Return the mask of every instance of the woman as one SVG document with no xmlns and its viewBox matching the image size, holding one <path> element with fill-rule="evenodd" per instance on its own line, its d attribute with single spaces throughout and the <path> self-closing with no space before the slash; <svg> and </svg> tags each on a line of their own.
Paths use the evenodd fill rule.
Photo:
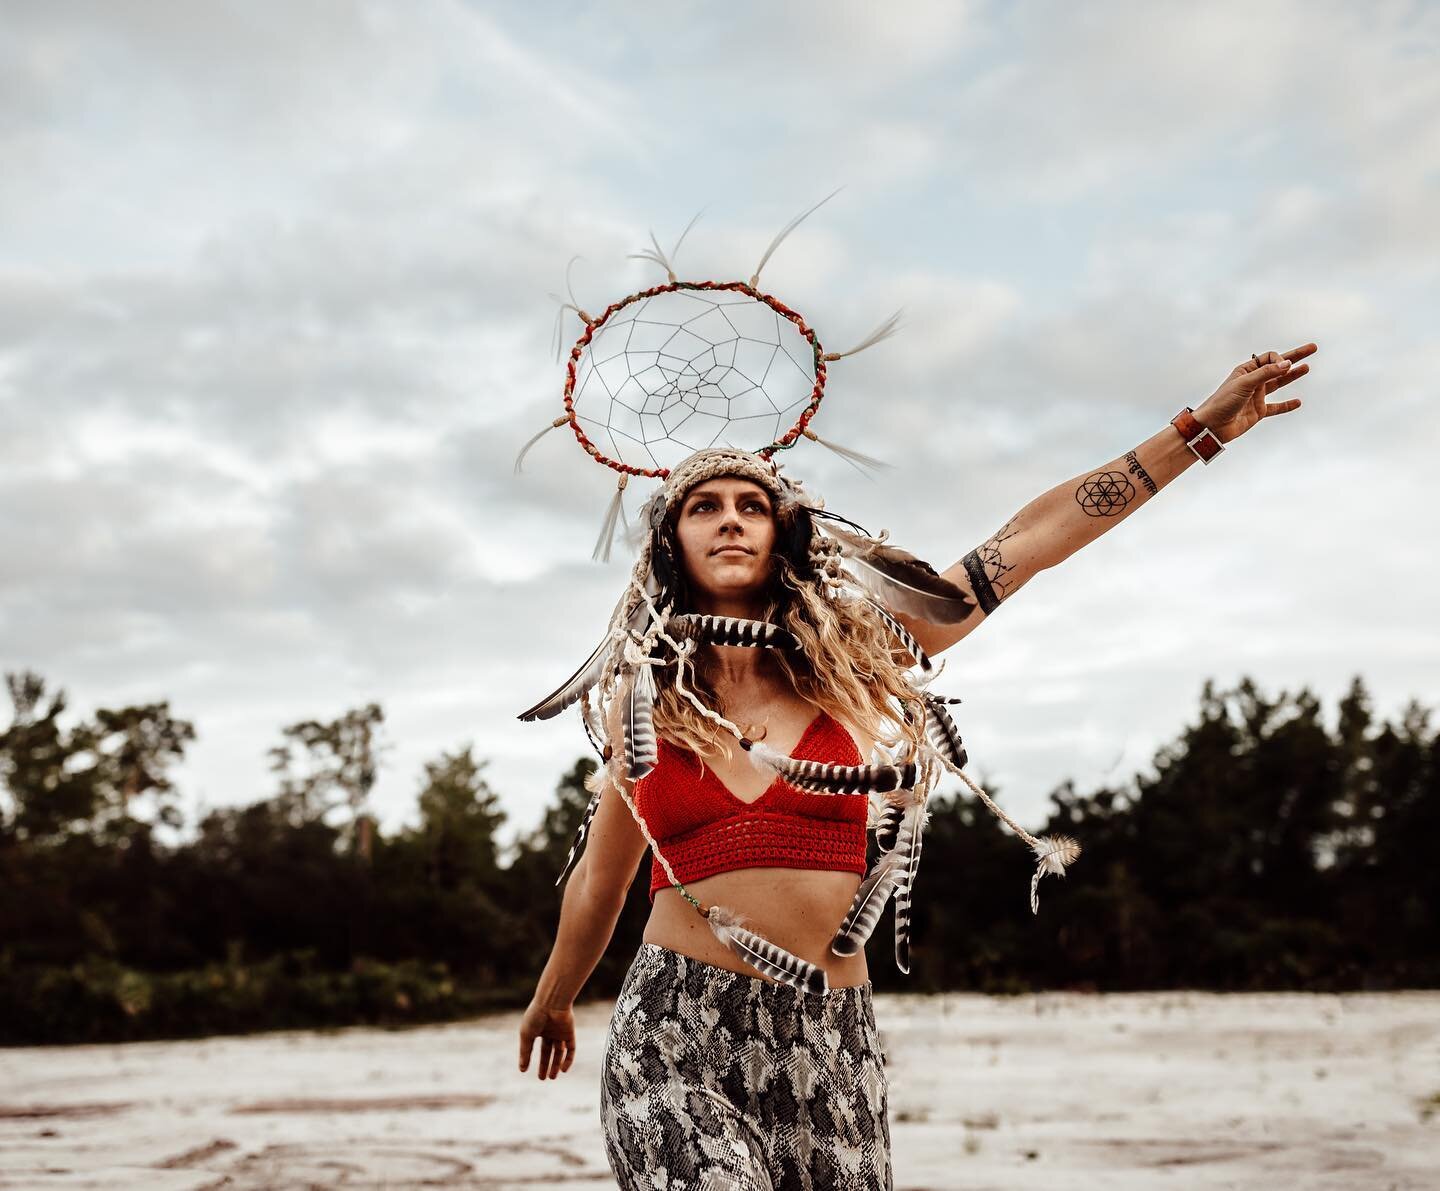
<svg viewBox="0 0 1440 1191">
<path fill-rule="evenodd" d="M 1265 417 L 1299 409 L 1299 400 L 1266 403 L 1268 394 L 1305 374 L 1315 344 L 1240 364 L 1198 410 L 1187 409 L 1133 451 L 1036 498 L 940 577 L 964 596 L 961 616 L 924 619 L 901 607 L 889 609 L 910 634 L 908 650 L 896 651 L 884 617 L 857 601 L 817 602 L 828 561 L 813 551 L 811 518 L 822 510 L 787 498 L 793 490 L 757 457 L 741 452 L 704 452 L 676 468 L 650 505 L 654 573 L 676 612 L 778 623 L 800 648 L 764 649 L 709 641 L 694 648 L 664 632 L 671 651 L 646 656 L 630 633 L 631 699 L 612 698 L 603 730 L 613 760 L 601 772 L 588 844 L 566 891 L 554 948 L 521 1024 L 519 1070 L 527 1070 L 535 1040 L 543 1041 L 537 1076 L 554 1079 L 574 1061 L 573 1001 L 605 949 L 646 845 L 654 846 L 651 917 L 612 1018 L 604 1062 L 602 1109 L 609 1160 L 622 1187 L 725 1185 L 743 1187 L 891 1187 L 886 1085 L 863 947 L 838 955 L 836 927 L 852 910 L 865 873 L 866 796 L 804 797 L 787 780 L 751 763 L 759 741 L 779 755 L 854 767 L 880 742 L 900 750 L 917 745 L 922 725 L 891 710 L 905 702 L 902 668 L 954 645 L 1041 570 L 1056 565 L 1124 518 L 1196 461 L 1205 461 Z M 702 902 L 723 903 L 805 967 L 822 971 L 819 994 L 757 973 L 724 925 L 696 917 Z M 622 722 L 652 664 L 676 664 L 678 678 L 655 693 L 656 760 L 638 782 L 613 757 L 620 741 L 629 755 L 644 749 L 644 731 Z"/>
</svg>

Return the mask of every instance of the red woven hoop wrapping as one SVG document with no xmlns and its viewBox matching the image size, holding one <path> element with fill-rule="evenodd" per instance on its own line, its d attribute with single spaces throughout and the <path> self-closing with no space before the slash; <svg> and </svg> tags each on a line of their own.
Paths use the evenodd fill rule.
<svg viewBox="0 0 1440 1191">
<path fill-rule="evenodd" d="M 800 315 L 773 297 L 742 281 L 722 282 L 673 282 L 630 295 L 611 305 L 597 319 L 590 321 L 572 349 L 567 363 L 564 404 L 568 422 L 580 444 L 594 459 L 620 473 L 665 479 L 669 474 L 670 468 L 640 468 L 609 458 L 592 443 L 579 424 L 574 407 L 573 391 L 577 378 L 577 363 L 596 332 L 618 311 L 634 302 L 669 292 L 689 290 L 727 290 L 741 292 L 765 304 L 792 323 L 810 344 L 813 352 L 815 378 L 810 397 L 793 426 L 779 438 L 755 453 L 767 459 L 777 451 L 789 448 L 800 438 L 818 409 L 823 397 L 826 378 L 826 366 L 817 336 Z"/>
</svg>

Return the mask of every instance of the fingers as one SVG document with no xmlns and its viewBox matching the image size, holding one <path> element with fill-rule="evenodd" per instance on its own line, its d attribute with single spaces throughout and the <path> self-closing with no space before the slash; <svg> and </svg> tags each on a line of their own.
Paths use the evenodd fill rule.
<svg viewBox="0 0 1440 1191">
<path fill-rule="evenodd" d="M 519 1070 L 522 1074 L 527 1070 L 533 1047 L 533 1037 L 522 1030 L 520 1037 L 519 1062 Z"/>
<path fill-rule="evenodd" d="M 1252 387 L 1259 387 L 1272 383 L 1278 384 L 1291 368 L 1291 363 L 1287 358 L 1278 357 L 1273 362 L 1263 363 L 1251 370 L 1245 381 Z M 1277 353 L 1266 353 L 1271 356 L 1277 356 Z"/>
<path fill-rule="evenodd" d="M 1254 355 L 1250 361 L 1239 366 L 1242 372 L 1253 372 L 1283 360 L 1296 363 L 1315 353 L 1319 349 L 1315 343 L 1307 343 L 1291 349 L 1282 354 L 1273 351 Z"/>
<path fill-rule="evenodd" d="M 541 1080 L 558 1078 L 558 1074 L 569 1070 L 573 1062 L 576 1048 L 573 1041 L 568 1042 L 549 1039 L 541 1039 L 540 1057 L 537 1067 L 537 1078 Z M 532 1040 L 526 1038 L 522 1043 L 520 1061 L 520 1069 L 522 1073 L 527 1071 L 532 1049 Z"/>
<path fill-rule="evenodd" d="M 1299 399 L 1291 399 L 1286 401 L 1272 404 L 1266 404 L 1262 412 L 1262 417 L 1291 412 L 1295 409 L 1300 408 L 1302 403 Z"/>
<path fill-rule="evenodd" d="M 1290 383 L 1307 373 L 1309 369 L 1308 364 L 1301 364 L 1291 368 L 1279 379 L 1275 383 L 1275 387 L 1278 388 Z"/>
</svg>

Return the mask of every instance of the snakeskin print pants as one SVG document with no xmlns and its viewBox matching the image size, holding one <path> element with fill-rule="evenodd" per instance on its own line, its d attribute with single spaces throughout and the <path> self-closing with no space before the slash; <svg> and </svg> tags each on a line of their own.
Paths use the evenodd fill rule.
<svg viewBox="0 0 1440 1191">
<path fill-rule="evenodd" d="M 609 1162 L 622 1191 L 890 1191 L 892 1185 L 885 1057 L 878 1039 L 869 984 L 814 994 L 707 964 L 655 944 L 644 943 L 630 967 L 610 1024 L 602 1070 L 601 1113 Z"/>
</svg>

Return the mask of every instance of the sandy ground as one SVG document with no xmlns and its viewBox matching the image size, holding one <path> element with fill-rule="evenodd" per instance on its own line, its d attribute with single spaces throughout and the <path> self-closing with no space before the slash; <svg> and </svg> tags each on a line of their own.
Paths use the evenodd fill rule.
<svg viewBox="0 0 1440 1191">
<path fill-rule="evenodd" d="M 1384 1189 L 1440 1188 L 1440 993 L 1231 995 L 1183 994 L 876 997 L 888 1065 L 896 1188 L 1117 1189 L 1147 1188 Z M 609 1004 L 579 1009 L 580 1041 L 573 1070 L 550 1083 L 516 1070 L 518 1014 L 406 1031 L 348 1030 L 183 1042 L 0 1050 L 0 1187 L 200 1188 L 613 1186 L 598 1128 L 598 1069 Z"/>
</svg>

